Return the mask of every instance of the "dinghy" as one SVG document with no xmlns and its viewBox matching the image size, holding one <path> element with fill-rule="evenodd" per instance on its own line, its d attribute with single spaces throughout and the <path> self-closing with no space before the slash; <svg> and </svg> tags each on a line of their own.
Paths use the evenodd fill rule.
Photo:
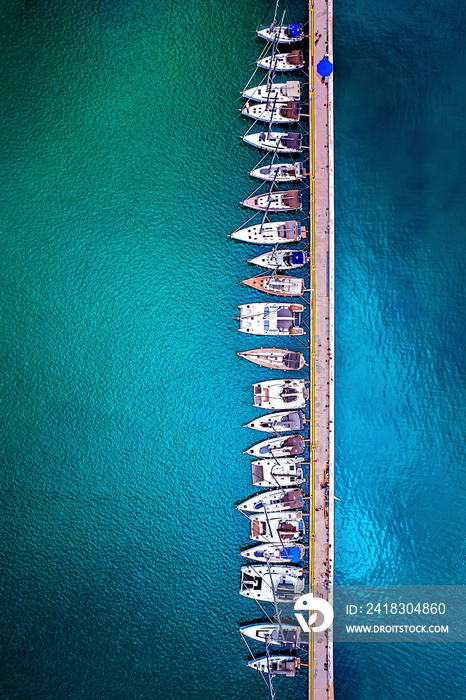
<svg viewBox="0 0 466 700">
<path fill-rule="evenodd" d="M 309 390 L 304 379 L 278 379 L 259 382 L 252 385 L 253 389 L 253 398 L 254 406 L 266 409 L 277 410 L 281 410 L 293 408 L 298 409 L 305 407 L 309 396 Z"/>
<path fill-rule="evenodd" d="M 296 162 L 289 164 L 280 163 L 274 164 L 272 163 L 268 165 L 253 169 L 249 174 L 253 177 L 267 181 L 272 181 L 276 183 L 299 181 L 307 177 L 308 174 L 302 162 Z"/>
<path fill-rule="evenodd" d="M 289 124 L 299 122 L 300 116 L 300 103 L 296 101 L 291 101 L 284 103 L 277 102 L 274 106 L 272 102 L 252 104 L 247 103 L 241 109 L 242 114 L 257 121 L 261 121 L 278 124 Z"/>
<path fill-rule="evenodd" d="M 301 82 L 297 80 L 290 80 L 285 82 L 273 83 L 268 82 L 259 86 L 246 89 L 242 92 L 243 97 L 249 100 L 260 102 L 264 102 L 276 100 L 278 102 L 299 101 L 301 97 Z"/>
<path fill-rule="evenodd" d="M 296 543 L 291 546 L 285 547 L 281 544 L 268 543 L 264 544 L 257 543 L 253 546 L 240 552 L 240 556 L 247 560 L 268 563 L 298 563 L 304 560 L 306 549 L 304 545 Z"/>
<path fill-rule="evenodd" d="M 277 222 L 265 222 L 238 230 L 229 235 L 230 238 L 248 243 L 266 245 L 288 244 L 292 242 L 298 242 L 305 238 L 307 233 L 305 226 L 299 222 L 294 220 Z"/>
<path fill-rule="evenodd" d="M 282 457 L 290 457 L 302 455 L 305 450 L 305 443 L 303 438 L 299 433 L 287 436 L 281 436 L 265 439 L 242 453 L 259 458 Z"/>
<path fill-rule="evenodd" d="M 238 505 L 237 509 L 244 512 L 265 512 L 269 513 L 276 512 L 282 512 L 288 510 L 296 510 L 303 507 L 305 494 L 303 490 L 299 489 L 279 489 L 261 492 L 255 495 Z"/>
<path fill-rule="evenodd" d="M 301 658 L 289 655 L 267 655 L 269 656 L 258 657 L 252 660 L 248 661 L 248 667 L 260 672 L 261 674 L 268 673 L 272 676 L 277 676 L 294 677 L 298 674 L 300 667 L 300 659 Z"/>
<path fill-rule="evenodd" d="M 263 292 L 276 296 L 300 296 L 304 294 L 305 288 L 305 282 L 304 278 L 286 276 L 270 275 L 262 275 L 241 281 L 248 286 Z"/>
<path fill-rule="evenodd" d="M 267 513 L 249 516 L 251 523 L 251 530 L 250 539 L 260 542 L 280 544 L 285 545 L 293 542 L 302 540 L 305 534 L 305 526 L 302 511 L 289 511 L 269 514 Z"/>
<path fill-rule="evenodd" d="M 268 71 L 271 70 L 278 72 L 290 71 L 302 69 L 305 64 L 303 53 L 300 49 L 287 53 L 277 53 L 259 58 L 256 62 L 258 67 L 262 68 Z"/>
<path fill-rule="evenodd" d="M 286 458 L 264 459 L 253 461 L 251 465 L 252 471 L 252 482 L 255 487 L 286 487 L 305 483 L 304 472 L 303 468 L 301 464 L 305 459 L 301 457 L 295 457 L 291 458 Z"/>
<path fill-rule="evenodd" d="M 243 201 L 241 205 L 255 210 L 271 212 L 282 212 L 302 209 L 302 194 L 300 190 L 278 190 L 280 191 L 269 192 L 250 197 Z M 304 232 L 306 231 L 303 226 Z M 304 235 L 300 237 L 306 237 Z"/>
<path fill-rule="evenodd" d="M 290 351 L 285 349 L 273 348 L 262 348 L 241 352 L 237 352 L 238 356 L 248 360 L 251 362 L 267 368 L 286 371 L 291 370 L 299 371 L 306 363 L 303 354 L 299 352 Z"/>
<path fill-rule="evenodd" d="M 265 268 L 281 270 L 287 269 L 288 270 L 301 268 L 309 262 L 309 254 L 304 250 L 280 250 L 272 249 L 266 253 L 247 260 L 248 262 Z"/>
<path fill-rule="evenodd" d="M 242 137 L 244 142 L 262 150 L 271 151 L 279 153 L 300 153 L 302 150 L 302 134 L 297 132 L 274 132 L 270 131 L 266 132 L 263 131 L 254 133 L 247 133 Z"/>
<path fill-rule="evenodd" d="M 266 644 L 270 644 L 282 646 L 288 649 L 301 649 L 301 627 L 287 624 L 280 624 L 272 622 L 264 622 L 262 623 L 251 624 L 240 627 L 240 633 L 245 636 L 255 641 Z"/>
<path fill-rule="evenodd" d="M 277 336 L 289 335 L 298 336 L 304 334 L 304 329 L 300 327 L 304 305 L 295 303 L 290 305 L 275 303 L 254 303 L 239 305 L 240 313 L 238 319 L 240 322 L 239 332 L 248 333 L 253 335 L 270 336 L 268 335 Z"/>
<path fill-rule="evenodd" d="M 294 603 L 302 593 L 305 585 L 303 577 L 304 572 L 303 569 L 282 565 L 274 565 L 272 566 L 245 566 L 241 567 L 241 581 L 240 594 L 244 596 L 257 600 L 269 602 L 273 602 L 275 597 L 276 602 L 287 603 Z"/>
<path fill-rule="evenodd" d="M 282 411 L 270 414 L 265 414 L 251 421 L 243 426 L 257 431 L 276 434 L 280 433 L 298 431 L 303 430 L 305 423 L 305 414 L 301 411 L 293 411 Z"/>
</svg>

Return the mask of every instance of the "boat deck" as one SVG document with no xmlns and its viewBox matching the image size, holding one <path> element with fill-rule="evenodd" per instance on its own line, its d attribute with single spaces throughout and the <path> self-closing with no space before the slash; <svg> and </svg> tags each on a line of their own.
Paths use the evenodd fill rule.
<svg viewBox="0 0 466 700">
<path fill-rule="evenodd" d="M 310 109 L 311 233 L 311 259 L 310 264 L 311 288 L 315 290 L 312 297 L 311 360 L 310 364 L 311 396 L 311 475 L 312 497 L 310 505 L 310 562 L 309 592 L 330 598 L 329 585 L 333 583 L 334 548 L 333 523 L 334 493 L 333 489 L 334 465 L 333 421 L 334 417 L 333 361 L 334 353 L 334 246 L 333 73 L 328 83 L 323 83 L 316 69 L 319 62 L 327 52 L 333 64 L 333 0 L 309 0 Z M 328 700 L 334 698 L 333 675 L 333 653 L 332 630 L 310 635 L 308 700 Z"/>
</svg>

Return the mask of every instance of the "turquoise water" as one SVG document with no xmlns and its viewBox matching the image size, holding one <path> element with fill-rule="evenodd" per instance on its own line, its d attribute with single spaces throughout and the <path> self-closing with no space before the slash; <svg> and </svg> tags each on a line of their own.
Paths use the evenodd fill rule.
<svg viewBox="0 0 466 700">
<path fill-rule="evenodd" d="M 237 203 L 255 187 L 243 175 L 256 161 L 254 152 L 240 144 L 239 93 L 262 45 L 252 35 L 269 2 L 241 0 L 229 6 L 212 0 L 187 6 L 171 2 L 121 1 L 16 3 L 2 0 L 3 138 L 1 257 L 2 302 L 1 485 L 2 639 L 0 697 L 10 699 L 261 698 L 264 690 L 244 665 L 248 654 L 237 633 L 238 625 L 257 618 L 257 608 L 239 597 L 239 547 L 247 543 L 247 525 L 233 509 L 235 502 L 251 493 L 249 469 L 241 452 L 255 440 L 240 426 L 255 415 L 247 385 L 270 374 L 236 358 L 236 349 L 255 345 L 235 333 L 235 306 L 255 296 L 237 283 L 250 274 L 245 248 L 225 236 L 245 219 Z M 337 205 L 338 465 L 337 576 L 340 582 L 460 583 L 464 549 L 461 460 L 464 307 L 460 283 L 464 264 L 461 106 L 464 102 L 464 10 L 455 6 L 350 4 L 336 6 Z M 338 647 L 336 697 L 348 699 L 462 697 L 458 677 L 461 648 L 392 648 Z M 277 685 L 280 697 L 303 698 L 305 677 Z M 303 3 L 290 2 L 294 15 L 306 12 Z"/>
</svg>

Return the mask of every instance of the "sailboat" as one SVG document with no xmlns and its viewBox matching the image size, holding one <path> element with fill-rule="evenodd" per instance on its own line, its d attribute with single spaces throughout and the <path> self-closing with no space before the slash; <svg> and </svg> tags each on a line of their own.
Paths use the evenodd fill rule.
<svg viewBox="0 0 466 700">
<path fill-rule="evenodd" d="M 305 546 L 299 543 L 294 543 L 286 547 L 280 543 L 256 543 L 255 545 L 240 552 L 240 556 L 245 559 L 250 561 L 254 560 L 259 562 L 270 563 L 283 563 L 287 564 L 294 563 L 298 563 L 304 560 L 306 552 Z"/>
<path fill-rule="evenodd" d="M 241 111 L 243 115 L 258 121 L 270 122 L 278 124 L 287 124 L 299 122 L 300 116 L 300 103 L 297 101 L 290 101 L 288 102 L 279 102 L 274 105 L 270 102 L 254 104 L 247 103 L 242 107 Z"/>
<path fill-rule="evenodd" d="M 253 384 L 253 396 L 254 406 L 265 409 L 280 410 L 293 408 L 298 409 L 305 407 L 309 396 L 309 390 L 304 379 L 280 379 L 260 382 Z"/>
<path fill-rule="evenodd" d="M 263 245 L 276 245 L 283 243 L 298 242 L 307 236 L 306 227 L 298 221 L 293 220 L 273 222 L 265 221 L 265 215 L 262 223 L 246 227 L 238 230 L 230 234 L 230 238 L 248 243 Z"/>
<path fill-rule="evenodd" d="M 301 511 L 293 510 L 275 513 L 254 514 L 249 517 L 251 524 L 251 530 L 250 539 L 260 542 L 270 543 L 269 542 L 285 544 L 302 540 L 305 535 L 305 525 Z"/>
<path fill-rule="evenodd" d="M 276 151 L 279 153 L 300 153 L 303 147 L 302 138 L 302 134 L 297 132 L 274 132 L 270 131 L 263 131 L 255 133 L 248 133 L 243 136 L 243 141 L 261 150 L 272 151 Z"/>
<path fill-rule="evenodd" d="M 261 513 L 262 512 L 272 513 L 277 511 L 296 510 L 303 507 L 305 495 L 303 489 L 296 489 L 291 488 L 287 489 L 279 489 L 261 492 L 246 500 L 237 506 L 238 510 L 245 512 Z"/>
<path fill-rule="evenodd" d="M 289 649 L 301 649 L 301 627 L 294 625 L 282 624 L 271 622 L 257 623 L 251 624 L 240 627 L 240 633 L 255 641 L 267 644 L 279 645 Z"/>
<path fill-rule="evenodd" d="M 306 364 L 303 354 L 297 351 L 290 351 L 286 349 L 274 348 L 260 348 L 247 351 L 237 352 L 238 356 L 248 360 L 258 365 L 272 369 L 276 369 L 285 371 L 292 370 L 298 371 Z"/>
<path fill-rule="evenodd" d="M 261 57 L 256 61 L 257 66 L 266 70 L 272 69 L 277 72 L 282 72 L 302 69 L 305 64 L 303 52 L 299 49 L 288 53 L 278 53 L 267 56 Z"/>
<path fill-rule="evenodd" d="M 301 464 L 305 459 L 301 457 L 286 458 L 262 459 L 251 462 L 252 473 L 252 482 L 255 487 L 286 487 L 305 483 L 304 472 L 303 468 Z"/>
<path fill-rule="evenodd" d="M 306 178 L 308 174 L 302 162 L 295 162 L 288 164 L 283 163 L 271 164 L 254 169 L 249 173 L 253 177 L 267 181 L 273 181 L 279 183 L 290 183 L 295 181 L 299 181 Z"/>
<path fill-rule="evenodd" d="M 273 274 L 271 275 L 261 275 L 242 281 L 243 284 L 263 292 L 276 296 L 288 297 L 289 296 L 300 296 L 304 294 L 305 288 L 305 282 L 304 278 L 294 277 L 283 275 L 281 276 Z"/>
<path fill-rule="evenodd" d="M 241 567 L 241 580 L 240 595 L 262 601 L 273 602 L 275 597 L 276 602 L 295 602 L 303 592 L 305 583 L 303 577 L 304 573 L 303 569 L 289 566 L 278 565 L 268 566 L 252 566 L 250 565 Z"/>
<path fill-rule="evenodd" d="M 291 269 L 297 269 L 307 264 L 309 260 L 309 256 L 306 250 L 279 250 L 273 249 L 268 252 L 248 260 L 249 263 L 261 266 L 266 268 L 278 270 Z"/>
<path fill-rule="evenodd" d="M 265 210 L 273 212 L 283 212 L 293 210 L 302 210 L 302 195 L 300 190 L 280 190 L 278 191 L 270 192 L 250 197 L 241 202 L 242 206 L 258 210 Z"/>
<path fill-rule="evenodd" d="M 303 429 L 305 424 L 305 414 L 299 410 L 289 410 L 287 411 L 282 411 L 270 414 L 265 414 L 251 421 L 243 426 L 261 432 L 277 434 L 285 432 L 299 431 Z"/>
<path fill-rule="evenodd" d="M 267 673 L 273 676 L 278 676 L 293 677 L 297 675 L 299 671 L 301 662 L 299 657 L 288 655 L 267 655 L 269 656 L 258 657 L 252 660 L 248 661 L 248 667 L 253 669 L 263 674 Z"/>
<path fill-rule="evenodd" d="M 270 336 L 291 335 L 296 336 L 305 334 L 304 329 L 300 326 L 304 309 L 304 305 L 295 303 L 287 305 L 283 302 L 281 303 L 259 303 L 243 304 L 238 306 L 240 313 L 239 319 L 240 323 L 239 332 L 248 333 L 253 335 Z"/>
<path fill-rule="evenodd" d="M 305 447 L 305 442 L 303 438 L 300 434 L 292 434 L 294 435 L 274 437 L 261 441 L 242 453 L 261 458 L 278 457 L 290 457 L 303 454 Z"/>
<path fill-rule="evenodd" d="M 300 81 L 296 80 L 290 80 L 285 82 L 267 83 L 254 87 L 244 89 L 242 95 L 246 99 L 258 102 L 267 102 L 276 98 L 278 102 L 284 102 L 300 100 L 302 90 Z M 271 71 L 274 72 L 274 68 L 271 67 Z"/>
</svg>

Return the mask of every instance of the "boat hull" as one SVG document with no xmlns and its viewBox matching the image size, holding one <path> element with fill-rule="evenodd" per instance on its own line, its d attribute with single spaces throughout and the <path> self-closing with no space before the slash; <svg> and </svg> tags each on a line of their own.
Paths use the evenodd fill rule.
<svg viewBox="0 0 466 700">
<path fill-rule="evenodd" d="M 253 384 L 253 401 L 255 406 L 260 408 L 276 410 L 295 409 L 305 408 L 309 395 L 309 391 L 304 379 L 292 379 L 288 380 L 274 380 Z"/>
<path fill-rule="evenodd" d="M 259 657 L 248 662 L 248 667 L 254 669 L 262 674 L 267 673 L 273 676 L 283 676 L 291 678 L 296 676 L 298 674 L 300 667 L 300 657 L 280 655 L 267 655 L 269 656 Z"/>
<path fill-rule="evenodd" d="M 257 133 L 250 133 L 243 136 L 244 142 L 261 150 L 271 151 L 284 154 L 302 153 L 302 138 L 301 134 L 293 132 L 281 133 L 283 132 L 272 132 L 268 135 L 267 132 L 259 132 Z M 288 134 L 292 134 L 297 137 L 290 140 L 287 139 Z"/>
<path fill-rule="evenodd" d="M 272 544 L 274 543 L 262 544 L 257 544 L 240 552 L 240 556 L 246 560 L 262 562 L 277 563 L 298 563 L 304 560 L 306 549 L 304 545 L 296 543 L 288 547 L 284 546 L 280 543 Z"/>
<path fill-rule="evenodd" d="M 265 84 L 244 90 L 242 94 L 245 99 L 251 100 L 257 102 L 262 102 L 273 101 L 278 103 L 285 102 L 292 100 L 299 100 L 301 97 L 301 82 L 296 80 L 279 83 L 273 83 L 270 87 Z"/>
<path fill-rule="evenodd" d="M 305 280 L 302 278 L 286 276 L 282 276 L 260 275 L 261 276 L 243 280 L 243 284 L 258 290 L 274 296 L 284 297 L 297 296 L 302 296 L 305 290 Z"/>
<path fill-rule="evenodd" d="M 250 539 L 257 542 L 270 543 L 270 542 L 277 543 L 282 545 L 301 541 L 305 535 L 305 526 L 301 511 L 290 510 L 269 515 L 264 514 L 250 515 L 251 528 Z"/>
<path fill-rule="evenodd" d="M 302 455 L 305 450 L 305 442 L 301 435 L 297 434 L 287 436 L 270 438 L 260 442 L 245 451 L 244 454 L 260 458 L 279 457 L 290 457 Z M 302 507 L 301 503 L 296 507 Z"/>
<path fill-rule="evenodd" d="M 297 35 L 290 34 L 290 27 L 286 26 L 274 26 L 270 26 L 256 31 L 257 32 L 258 37 L 270 42 L 276 42 L 279 44 L 287 44 L 287 45 L 300 42 L 304 37 L 301 25 L 290 25 L 298 27 L 298 31 Z"/>
<path fill-rule="evenodd" d="M 288 53 L 281 53 L 260 58 L 256 62 L 259 67 L 268 71 L 272 67 L 277 72 L 284 72 L 298 70 L 302 69 L 305 64 L 303 53 L 299 50 Z"/>
<path fill-rule="evenodd" d="M 281 102 L 274 108 L 270 108 L 268 103 L 258 103 L 251 105 L 248 102 L 241 110 L 242 115 L 258 121 L 265 122 L 271 122 L 275 124 L 291 124 L 298 123 L 300 118 L 300 110 L 299 103 L 292 109 L 286 109 Z"/>
<path fill-rule="evenodd" d="M 269 222 L 255 225 L 243 228 L 230 234 L 230 238 L 247 243 L 262 245 L 269 245 L 288 244 L 292 242 L 298 242 L 307 237 L 307 232 L 306 227 L 299 222 L 292 220 L 287 221 Z"/>
<path fill-rule="evenodd" d="M 252 350 L 241 352 L 237 352 L 238 356 L 260 366 L 284 371 L 300 370 L 306 363 L 302 353 L 276 348 L 262 348 L 260 349 Z M 290 356 L 292 356 L 290 361 Z"/>
<path fill-rule="evenodd" d="M 265 181 L 272 181 L 276 183 L 283 183 L 299 181 L 306 178 L 308 174 L 301 161 L 287 165 L 282 163 L 260 168 L 253 169 L 250 173 L 251 176 Z"/>
<path fill-rule="evenodd" d="M 271 433 L 273 434 L 290 432 L 303 430 L 305 423 L 305 414 L 301 411 L 282 411 L 272 414 L 265 414 L 251 421 L 244 426 L 259 432 Z"/>
<path fill-rule="evenodd" d="M 294 458 L 268 459 L 255 460 L 251 463 L 252 477 L 252 483 L 256 487 L 274 488 L 280 486 L 284 488 L 305 483 L 304 472 L 303 468 L 301 464 L 305 459 L 301 457 L 292 457 Z"/>
<path fill-rule="evenodd" d="M 248 260 L 249 263 L 269 269 L 286 270 L 292 270 L 301 268 L 309 262 L 309 256 L 306 250 L 286 250 L 272 250 Z"/>
<path fill-rule="evenodd" d="M 298 488 L 290 488 L 288 489 L 275 489 L 268 491 L 263 491 L 255 495 L 238 505 L 237 509 L 243 512 L 258 513 L 262 513 L 283 512 L 289 510 L 297 510 L 303 507 L 305 494 L 303 490 Z"/>
<path fill-rule="evenodd" d="M 252 624 L 243 626 L 239 629 L 241 634 L 260 643 L 278 645 L 288 649 L 301 649 L 301 629 L 299 626 L 266 622 L 264 623 Z"/>
<path fill-rule="evenodd" d="M 287 190 L 264 194 L 248 198 L 241 203 L 244 206 L 258 211 L 279 212 L 283 212 L 295 210 L 302 210 L 302 198 L 300 190 Z M 304 233 L 299 240 L 305 237 L 306 230 L 303 226 Z"/>
</svg>

